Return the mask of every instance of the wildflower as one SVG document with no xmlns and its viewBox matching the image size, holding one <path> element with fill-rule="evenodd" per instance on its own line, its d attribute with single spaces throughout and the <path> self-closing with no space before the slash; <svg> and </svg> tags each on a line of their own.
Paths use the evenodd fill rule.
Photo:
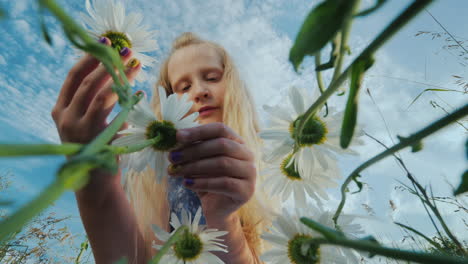
<svg viewBox="0 0 468 264">
<path fill-rule="evenodd" d="M 177 94 L 172 94 L 167 97 L 164 88 L 158 87 L 161 108 L 162 120 L 158 120 L 149 105 L 145 97 L 140 100 L 129 113 L 127 121 L 131 127 L 116 133 L 126 135 L 112 141 L 111 145 L 118 146 L 127 146 L 141 143 L 146 140 L 159 137 L 159 141 L 152 145 L 140 151 L 122 155 L 121 160 L 121 167 L 132 169 L 138 172 L 144 171 L 148 163 L 156 172 L 158 182 L 161 182 L 163 176 L 167 175 L 166 167 L 170 164 L 167 155 L 168 151 L 173 149 L 177 146 L 176 135 L 177 129 L 182 129 L 196 126 L 199 124 L 195 120 L 198 116 L 198 112 L 193 113 L 184 118 L 192 106 L 193 102 L 187 100 L 189 95 L 185 94 L 179 98 Z"/>
<path fill-rule="evenodd" d="M 118 1 L 110 0 L 92 0 L 92 4 L 87 0 L 85 3 L 87 14 L 80 12 L 80 16 L 84 23 L 84 26 L 89 28 L 88 33 L 96 39 L 103 37 L 108 37 L 111 41 L 112 45 L 118 52 L 125 47 L 132 49 L 133 57 L 139 60 L 143 68 L 150 67 L 157 61 L 153 58 L 142 53 L 149 52 L 159 49 L 155 37 L 157 31 L 150 31 L 146 25 L 141 25 L 143 16 L 140 13 L 134 12 L 127 14 L 123 3 Z M 137 81 L 142 82 L 148 79 L 148 75 L 143 69 L 136 77 Z"/>
<path fill-rule="evenodd" d="M 299 136 L 298 125 L 303 118 L 306 111 L 306 106 L 312 105 L 312 100 L 304 90 L 301 90 L 293 86 L 289 91 L 289 97 L 291 105 L 294 110 L 281 106 L 270 107 L 264 106 L 271 119 L 271 127 L 260 132 L 259 135 L 263 139 L 271 141 L 272 151 L 266 153 L 265 158 L 266 162 L 273 162 L 279 160 L 284 161 L 288 159 L 300 177 L 314 179 L 317 183 L 324 179 L 316 179 L 327 173 L 330 180 L 340 178 L 340 174 L 336 159 L 336 154 L 357 154 L 353 150 L 347 149 L 342 149 L 339 144 L 342 113 L 337 112 L 334 108 L 329 107 L 329 114 L 325 117 L 319 117 L 317 114 L 310 118 L 305 124 L 303 132 Z M 354 143 L 362 144 L 362 140 L 358 137 L 363 135 L 363 131 L 358 128 L 355 134 Z M 296 143 L 299 147 L 298 151 L 294 152 L 294 147 Z"/>
<path fill-rule="evenodd" d="M 333 228 L 332 213 L 328 211 L 324 211 L 312 205 L 306 205 L 307 213 L 302 209 L 296 206 L 295 214 L 290 214 L 284 207 L 282 214 L 277 217 L 274 222 L 270 232 L 263 233 L 261 237 L 272 244 L 273 248 L 263 254 L 260 258 L 264 261 L 274 264 L 312 264 L 358 263 L 358 258 L 356 252 L 352 250 L 330 245 L 320 245 L 307 243 L 308 240 L 315 238 L 324 238 L 321 234 L 309 228 L 300 221 L 300 217 L 307 217 L 323 225 Z M 357 224 L 353 224 L 354 218 L 350 216 L 341 216 L 340 226 L 345 234 L 354 236 L 363 233 L 361 226 Z"/>
<path fill-rule="evenodd" d="M 306 203 L 306 197 L 307 195 L 314 199 L 319 203 L 321 203 L 321 199 L 328 199 L 328 196 L 324 189 L 338 186 L 331 176 L 322 172 L 316 172 L 313 177 L 301 177 L 301 176 L 296 169 L 293 163 L 292 154 L 289 154 L 284 160 L 268 164 L 266 168 L 262 172 L 263 175 L 267 176 L 268 180 L 262 183 L 261 188 L 264 188 L 271 196 L 278 195 L 281 197 L 282 202 L 286 202 L 288 198 L 292 195 L 294 196 L 294 201 L 297 207 L 304 207 Z"/>
<path fill-rule="evenodd" d="M 198 225 L 201 217 L 201 207 L 199 207 L 192 221 L 192 216 L 188 214 L 184 208 L 182 212 L 180 221 L 175 213 L 171 213 L 171 221 L 170 223 L 174 229 L 171 233 L 168 233 L 156 225 L 152 225 L 156 237 L 163 242 L 166 242 L 176 231 L 180 226 L 187 226 L 188 230 L 180 236 L 180 238 L 161 259 L 161 263 L 175 263 L 198 264 L 223 264 L 224 262 L 211 252 L 216 251 L 228 252 L 225 245 L 219 242 L 225 240 L 218 238 L 228 233 L 227 231 L 219 231 L 216 229 L 207 229 L 205 225 Z M 153 247 L 159 250 L 162 248 L 162 245 L 158 245 L 153 242 Z"/>
</svg>

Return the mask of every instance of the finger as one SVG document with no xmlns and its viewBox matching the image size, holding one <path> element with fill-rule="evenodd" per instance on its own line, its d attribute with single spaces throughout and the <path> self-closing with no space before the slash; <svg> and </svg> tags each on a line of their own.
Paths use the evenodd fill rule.
<svg viewBox="0 0 468 264">
<path fill-rule="evenodd" d="M 241 144 L 244 144 L 244 142 L 239 135 L 230 128 L 222 123 L 217 122 L 215 123 L 211 123 L 191 128 L 177 130 L 179 131 L 176 133 L 177 141 L 183 144 L 188 144 L 193 143 L 199 141 L 211 139 L 221 137 L 227 138 L 235 141 Z"/>
<path fill-rule="evenodd" d="M 210 157 L 217 156 L 227 156 L 235 159 L 244 160 L 253 160 L 253 154 L 243 145 L 233 140 L 223 137 L 217 138 L 204 141 L 197 144 L 187 145 L 186 147 L 173 151 L 169 153 L 169 160 L 173 163 L 184 163 Z"/>
<path fill-rule="evenodd" d="M 98 67 L 100 61 L 88 53 L 86 53 L 71 69 L 68 74 L 65 80 L 58 97 L 57 102 L 57 106 L 59 109 L 63 109 L 67 107 L 70 103 L 76 91 L 80 85 L 83 79 L 90 73 Z M 105 38 L 100 42 L 106 45 L 110 45 L 111 41 L 107 38 Z"/>
<path fill-rule="evenodd" d="M 203 175 L 207 177 L 216 177 L 219 175 L 228 175 L 236 178 L 243 179 L 251 177 L 251 175 L 255 175 L 255 167 L 253 162 L 249 162 L 236 159 L 224 156 L 215 156 L 217 157 L 208 158 L 188 163 L 171 166 L 168 167 L 168 174 L 176 176 L 184 176 Z"/>
<path fill-rule="evenodd" d="M 83 118 L 83 119 L 88 120 L 105 121 L 107 117 L 112 110 L 118 100 L 118 95 L 112 89 L 113 81 L 107 83 L 92 100 Z M 137 59 L 132 59 L 127 63 L 125 73 L 126 76 L 129 81 L 133 81 L 141 69 L 141 63 L 139 63 Z"/>
<path fill-rule="evenodd" d="M 183 182 L 184 186 L 194 191 L 201 192 L 207 192 L 221 194 L 232 198 L 236 200 L 247 200 L 251 197 L 252 188 L 246 188 L 245 180 L 243 180 L 225 176 L 220 177 L 212 178 L 184 178 Z M 191 180 L 193 184 L 188 184 Z"/>
<path fill-rule="evenodd" d="M 101 64 L 91 73 L 83 80 L 71 102 L 71 111 L 78 114 L 80 116 L 84 115 L 91 102 L 98 92 L 107 84 L 111 82 L 112 77 L 107 71 L 104 65 Z M 121 52 L 121 57 L 124 64 L 130 60 L 132 55 L 132 51 L 128 48 L 124 48 Z"/>
</svg>

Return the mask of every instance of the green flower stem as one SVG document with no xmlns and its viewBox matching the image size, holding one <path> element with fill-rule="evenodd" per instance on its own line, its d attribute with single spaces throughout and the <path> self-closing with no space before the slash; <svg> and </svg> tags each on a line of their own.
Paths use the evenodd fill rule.
<svg viewBox="0 0 468 264">
<path fill-rule="evenodd" d="M 186 231 L 184 230 L 188 230 L 188 227 L 186 226 L 180 226 L 168 240 L 159 251 L 153 258 L 149 263 L 152 264 L 158 264 L 160 261 L 163 255 L 165 255 L 169 249 L 174 243 L 178 241 L 179 237 Z"/>
<path fill-rule="evenodd" d="M 8 240 L 10 235 L 18 231 L 34 217 L 45 209 L 62 195 L 68 188 L 67 183 L 63 177 L 57 177 L 55 181 L 40 193 L 38 197 L 18 210 L 12 215 L 6 218 L 0 222 L 0 241 L 4 241 Z M 93 167 L 88 165 L 87 166 L 83 165 L 80 168 L 70 172 L 77 181 L 81 178 L 85 177 Z"/>
<path fill-rule="evenodd" d="M 129 102 L 126 102 L 122 109 L 106 128 L 90 143 L 84 147 L 82 151 L 79 155 L 88 155 L 96 153 L 100 151 L 114 136 L 120 129 L 127 118 L 131 106 L 137 103 L 143 96 L 142 92 L 139 94 L 135 95 L 131 98 Z"/>
<path fill-rule="evenodd" d="M 347 20 L 345 22 L 343 28 L 341 32 L 341 39 L 339 49 L 339 51 L 337 55 L 337 62 L 334 71 L 332 79 L 332 82 L 336 80 L 341 72 L 341 71 L 345 56 L 345 54 L 348 48 L 348 43 L 351 29 L 353 20 L 354 20 L 353 15 L 359 8 L 361 0 L 355 0 L 352 7 L 352 11 L 349 16 Z"/>
<path fill-rule="evenodd" d="M 315 74 L 316 72 L 316 78 L 319 89 L 322 95 L 325 90 L 325 86 L 323 80 L 321 71 L 317 71 L 316 69 Z M 317 66 L 321 65 L 321 53 L 320 51 L 314 56 L 315 60 L 315 65 Z M 328 106 L 326 102 L 324 104 L 326 109 L 325 116 L 329 115 L 328 114 Z"/>
<path fill-rule="evenodd" d="M 347 238 L 339 232 L 305 217 L 301 217 L 300 221 L 312 229 L 322 234 L 325 238 L 312 238 L 305 243 L 316 244 L 325 244 L 336 245 L 354 249 L 371 253 L 373 255 L 379 255 L 391 258 L 417 262 L 419 263 L 434 264 L 438 264 L 442 263 L 447 264 L 468 264 L 468 258 L 459 258 L 448 255 L 437 254 L 404 250 L 392 248 L 384 247 L 380 245 L 374 240 L 366 238 L 358 240 L 352 240 Z"/>
<path fill-rule="evenodd" d="M 74 156 L 67 162 L 62 167 L 57 176 L 56 181 L 48 187 L 35 199 L 17 211 L 11 216 L 0 222 L 0 242 L 8 239 L 11 234 L 16 232 L 35 216 L 45 209 L 62 195 L 64 191 L 70 189 L 74 190 L 86 184 L 89 179 L 89 171 L 96 167 L 105 166 L 109 168 L 114 168 L 116 164 L 110 164 L 114 159 L 107 153 L 98 154 L 107 148 L 107 144 L 122 126 L 126 119 L 130 110 L 143 96 L 142 94 L 131 96 L 131 89 L 125 74 L 123 64 L 118 53 L 111 48 L 101 44 L 92 38 L 70 17 L 52 0 L 39 0 L 40 5 L 47 8 L 62 22 L 65 33 L 72 43 L 78 47 L 94 56 L 102 62 L 108 72 L 111 74 L 115 84 L 111 87 L 119 95 L 119 103 L 123 109 L 105 130 L 90 143 L 80 149 L 78 154 Z M 19 150 L 15 150 L 15 154 L 22 153 L 37 153 L 45 151 L 52 151 L 50 147 L 40 146 L 21 146 Z M 54 148 L 57 152 L 73 150 L 77 152 L 77 146 L 66 145 Z M 3 153 L 11 151 L 11 147 L 7 147 L 2 150 Z M 120 76 L 115 73 L 116 66 Z"/>
<path fill-rule="evenodd" d="M 321 93 L 323 93 L 325 89 L 325 87 L 322 76 L 321 71 L 317 71 L 316 69 L 316 78 L 318 86 L 319 89 Z M 315 60 L 315 65 L 317 66 L 321 65 L 321 53 L 320 51 L 314 56 Z"/>
<path fill-rule="evenodd" d="M 330 228 L 326 226 L 322 225 L 317 222 L 306 217 L 301 217 L 300 220 L 302 223 L 314 230 L 319 232 L 326 238 L 330 240 L 335 240 L 339 238 L 340 237 L 344 237 L 344 234 L 341 232 Z"/>
<path fill-rule="evenodd" d="M 299 123 L 298 130 L 302 132 L 306 123 L 314 114 L 327 100 L 343 83 L 348 77 L 354 65 L 360 62 L 361 60 L 369 58 L 387 41 L 397 32 L 428 5 L 435 0 L 415 0 L 412 4 L 393 21 L 379 34 L 376 38 L 348 67 L 341 75 L 331 82 L 328 88 L 312 105 L 304 114 L 305 118 Z M 297 136 L 301 136 L 299 132 Z"/>
<path fill-rule="evenodd" d="M 107 70 L 112 76 L 114 83 L 118 85 L 112 87 L 119 96 L 119 103 L 126 102 L 131 94 L 131 89 L 126 76 L 124 73 L 124 67 L 121 59 L 115 50 L 99 43 L 88 35 L 86 31 L 80 26 L 69 16 L 65 12 L 54 0 L 39 0 L 39 4 L 47 8 L 62 22 L 65 33 L 69 40 L 79 48 L 91 54 L 101 61 Z M 119 72 L 119 76 L 115 73 L 114 66 L 116 67 Z"/>
<path fill-rule="evenodd" d="M 77 152 L 82 148 L 83 144 L 70 143 L 66 143 L 61 145 L 47 144 L 0 144 L 0 157 L 26 156 L 35 155 L 71 155 Z"/>
<path fill-rule="evenodd" d="M 109 147 L 110 151 L 114 153 L 115 154 L 126 154 L 139 151 L 145 148 L 153 145 L 157 143 L 161 138 L 159 135 L 153 139 L 149 139 L 142 142 L 141 143 L 130 146 L 113 146 Z"/>
<path fill-rule="evenodd" d="M 325 239 L 315 238 L 317 239 L 312 239 L 308 243 L 323 244 L 336 245 L 354 249 L 368 252 L 372 254 L 379 255 L 394 259 L 397 259 L 427 264 L 468 264 L 468 258 L 459 258 L 448 255 L 437 254 L 413 251 L 397 249 L 393 248 L 385 247 L 379 245 L 374 242 L 366 240 L 351 240 L 344 238 L 340 238 L 336 240 L 332 241 Z"/>
<path fill-rule="evenodd" d="M 333 221 L 338 228 L 337 220 L 342 210 L 346 200 L 346 191 L 347 187 L 352 180 L 362 171 L 377 162 L 409 146 L 412 146 L 419 142 L 424 138 L 434 133 L 453 122 L 467 115 L 468 113 L 468 103 L 463 106 L 449 115 L 442 118 L 433 123 L 421 130 L 406 138 L 403 138 L 399 143 L 375 156 L 362 164 L 357 168 L 347 177 L 345 181 L 341 187 L 341 193 L 342 197 L 339 205 L 336 212 L 333 217 Z"/>
</svg>

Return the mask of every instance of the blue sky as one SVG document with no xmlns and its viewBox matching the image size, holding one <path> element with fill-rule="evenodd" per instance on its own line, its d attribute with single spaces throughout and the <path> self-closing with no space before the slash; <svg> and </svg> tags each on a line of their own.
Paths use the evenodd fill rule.
<svg viewBox="0 0 468 264">
<path fill-rule="evenodd" d="M 236 62 L 243 77 L 254 94 L 261 117 L 266 117 L 260 105 L 278 103 L 291 83 L 310 89 L 317 89 L 309 58 L 305 60 L 306 69 L 301 75 L 295 74 L 287 59 L 289 50 L 303 20 L 309 11 L 318 1 L 289 0 L 239 1 L 218 0 L 198 1 L 194 0 L 172 1 L 126 0 L 129 10 L 143 12 L 144 21 L 159 31 L 157 40 L 161 49 L 151 54 L 161 61 L 169 49 L 171 41 L 182 32 L 191 31 L 225 46 Z M 419 31 L 443 31 L 427 12 L 422 12 L 377 53 L 377 62 L 364 79 L 364 89 L 370 90 L 378 106 L 374 105 L 367 94 L 361 93 L 358 121 L 368 133 L 389 144 L 399 135 L 405 136 L 423 127 L 432 121 L 443 116 L 444 112 L 431 106 L 431 100 L 450 110 L 467 102 L 466 96 L 459 93 L 426 93 L 407 111 L 408 106 L 415 96 L 430 86 L 414 83 L 420 82 L 458 90 L 452 74 L 468 78 L 467 68 L 457 56 L 457 51 L 445 49 L 443 38 L 431 40 L 430 36 L 414 36 Z M 36 3 L 24 0 L 16 0 L 0 4 L 8 12 L 8 18 L 0 22 L 1 47 L 0 58 L 0 142 L 17 143 L 61 143 L 50 113 L 59 93 L 62 82 L 74 62 L 72 46 L 64 37 L 58 24 L 53 17 L 47 15 L 46 19 L 54 44 L 51 48 L 41 38 Z M 415 198 L 396 190 L 397 180 L 405 181 L 405 174 L 390 157 L 364 172 L 362 180 L 369 185 L 363 192 L 351 197 L 344 211 L 359 215 L 367 215 L 365 205 L 373 208 L 376 220 L 364 219 L 368 232 L 387 240 L 400 240 L 402 234 L 392 223 L 392 219 L 414 225 L 430 234 L 434 232 L 425 218 L 423 209 Z M 424 185 L 431 184 L 436 195 L 446 196 L 451 194 L 450 184 L 457 185 L 466 166 L 464 151 L 466 132 L 462 127 L 455 125 L 425 140 L 423 151 L 413 154 L 406 150 L 400 153 L 411 170 Z M 9 171 L 13 176 L 13 190 L 6 196 L 16 201 L 14 209 L 31 199 L 53 180 L 54 174 L 65 158 L 50 156 L 0 160 L 1 171 Z M 392 0 L 376 13 L 356 20 L 353 26 L 350 43 L 352 54 L 347 63 L 367 45 L 410 1 Z M 468 39 L 465 20 L 468 9 L 468 0 L 445 0 L 434 3 L 428 9 L 452 34 L 461 40 Z M 339 158 L 342 172 L 345 176 L 364 161 L 382 150 L 380 146 L 366 138 L 366 145 L 357 148 L 361 156 Z M 76 232 L 84 233 L 72 192 L 66 193 L 52 209 L 60 214 L 74 216 L 70 224 Z M 453 212 L 453 207 L 440 205 L 450 226 L 464 239 L 468 238 L 460 213 Z M 59 1 L 73 17 L 84 10 L 84 1 L 63 1 Z M 144 89 L 149 95 L 156 77 L 144 83 L 137 83 L 135 90 Z M 329 103 L 340 109 L 344 108 L 344 97 L 334 96 Z M 339 192 L 331 189 L 332 199 L 328 207 L 335 209 Z M 378 110 L 382 113 L 390 132 L 390 138 Z M 397 206 L 396 212 L 390 209 L 389 199 Z M 369 6 L 373 1 L 365 0 L 362 5 Z M 109 120 L 118 112 L 118 105 L 112 113 Z M 325 79 L 329 80 L 331 73 L 325 71 Z M 158 65 L 149 71 L 156 74 Z"/>
</svg>

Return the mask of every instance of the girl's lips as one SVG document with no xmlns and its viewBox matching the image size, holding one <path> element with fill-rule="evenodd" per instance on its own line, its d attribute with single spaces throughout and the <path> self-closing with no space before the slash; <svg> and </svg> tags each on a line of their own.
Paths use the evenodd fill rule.
<svg viewBox="0 0 468 264">
<path fill-rule="evenodd" d="M 199 116 L 204 117 L 210 115 L 215 111 L 219 109 L 220 108 L 209 108 L 211 109 L 204 110 L 199 112 Z"/>
</svg>

